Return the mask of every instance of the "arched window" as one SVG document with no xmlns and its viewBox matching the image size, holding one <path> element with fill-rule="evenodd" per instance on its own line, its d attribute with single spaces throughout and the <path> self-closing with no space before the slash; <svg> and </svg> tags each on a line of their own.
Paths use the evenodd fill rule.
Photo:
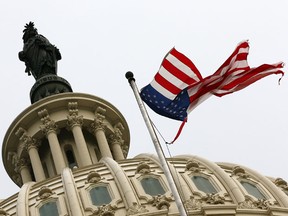
<svg viewBox="0 0 288 216">
<path fill-rule="evenodd" d="M 65 146 L 65 153 L 68 163 L 69 168 L 71 168 L 71 169 L 75 167 L 77 167 L 77 163 L 75 158 L 74 153 L 71 146 L 70 145 L 66 145 L 68 146 Z"/>
<path fill-rule="evenodd" d="M 244 187 L 247 192 L 248 193 L 258 199 L 266 199 L 266 198 L 263 194 L 258 188 L 256 185 L 245 181 L 240 181 L 241 185 Z"/>
<path fill-rule="evenodd" d="M 99 206 L 103 205 L 108 204 L 112 201 L 111 197 L 106 186 L 98 186 L 93 188 L 89 191 L 91 199 L 93 205 Z"/>
<path fill-rule="evenodd" d="M 197 188 L 199 190 L 204 192 L 205 193 L 209 194 L 213 194 L 217 193 L 217 191 L 213 185 L 208 178 L 201 176 L 192 176 L 191 179 Z"/>
<path fill-rule="evenodd" d="M 150 177 L 146 177 L 140 180 L 141 184 L 146 194 L 148 194 L 152 196 L 161 195 L 165 193 L 165 191 L 162 186 L 160 182 L 157 178 Z"/>
<path fill-rule="evenodd" d="M 39 212 L 40 216 L 59 216 L 58 210 L 56 202 L 52 201 L 54 202 L 50 202 L 46 203 L 40 207 Z"/>
</svg>

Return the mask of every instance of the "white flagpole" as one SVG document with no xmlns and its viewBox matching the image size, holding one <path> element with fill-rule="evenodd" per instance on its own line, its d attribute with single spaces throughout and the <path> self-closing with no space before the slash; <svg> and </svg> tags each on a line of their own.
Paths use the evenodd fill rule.
<svg viewBox="0 0 288 216">
<path fill-rule="evenodd" d="M 147 127 L 154 145 L 156 151 L 158 156 L 165 175 L 167 179 L 168 183 L 170 187 L 176 203 L 178 209 L 181 216 L 187 216 L 184 206 L 182 202 L 171 173 L 166 160 L 161 150 L 159 141 L 151 122 L 145 107 L 139 93 L 137 86 L 135 82 L 134 76 L 132 72 L 127 72 L 126 75 L 125 75 L 133 91 L 139 107 L 142 115 Z"/>
</svg>

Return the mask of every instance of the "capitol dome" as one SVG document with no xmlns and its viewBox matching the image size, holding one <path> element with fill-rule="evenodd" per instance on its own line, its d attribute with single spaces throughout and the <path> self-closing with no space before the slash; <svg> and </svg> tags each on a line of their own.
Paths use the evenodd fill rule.
<svg viewBox="0 0 288 216">
<path fill-rule="evenodd" d="M 128 125 L 119 111 L 110 103 L 96 96 L 80 93 L 62 93 L 47 97 L 33 104 L 21 113 L 14 121 L 9 128 L 4 139 L 2 152 L 5 169 L 12 180 L 21 188 L 18 193 L 0 202 L 0 215 L 34 216 L 75 215 L 180 215 L 159 159 L 155 154 L 143 153 L 133 158 L 127 158 L 130 142 L 130 137 Z M 167 160 L 187 215 L 288 215 L 288 189 L 287 182 L 280 178 L 276 179 L 266 177 L 253 170 L 237 164 L 225 163 L 216 163 L 200 157 L 191 155 L 181 155 Z"/>
</svg>

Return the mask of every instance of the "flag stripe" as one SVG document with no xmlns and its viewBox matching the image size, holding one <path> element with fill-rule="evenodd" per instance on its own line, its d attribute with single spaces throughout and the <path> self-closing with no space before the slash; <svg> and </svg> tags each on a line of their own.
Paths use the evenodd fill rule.
<svg viewBox="0 0 288 216">
<path fill-rule="evenodd" d="M 191 71 L 189 75 L 189 73 L 186 74 L 192 77 L 196 80 L 198 81 L 202 79 L 202 75 L 201 74 L 197 68 L 192 61 L 183 54 L 179 52 L 174 48 L 173 48 L 170 53 L 172 55 L 177 59 L 183 63 L 185 65 L 190 68 Z M 195 76 L 199 79 L 194 78 Z"/>
<path fill-rule="evenodd" d="M 141 90 L 141 98 L 146 102 L 149 107 L 159 114 L 173 119 L 183 121 L 191 111 L 197 107 L 202 102 L 212 95 L 218 96 L 220 97 L 224 95 L 229 94 L 242 89 L 262 78 L 272 74 L 279 74 L 284 75 L 282 70 L 283 66 L 282 62 L 273 65 L 265 64 L 255 68 L 250 68 L 247 61 L 249 50 L 249 46 L 248 41 L 242 41 L 236 48 L 223 64 L 218 68 L 214 74 L 203 78 L 200 73 L 191 60 L 174 48 L 166 55 L 159 69 L 152 82 Z"/>
</svg>

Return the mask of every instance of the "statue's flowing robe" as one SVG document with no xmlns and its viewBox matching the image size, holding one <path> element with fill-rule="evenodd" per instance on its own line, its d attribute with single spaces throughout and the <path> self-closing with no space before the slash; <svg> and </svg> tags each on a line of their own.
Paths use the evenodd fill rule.
<svg viewBox="0 0 288 216">
<path fill-rule="evenodd" d="M 35 78 L 36 80 L 43 76 L 47 74 L 57 74 L 57 60 L 61 60 L 61 55 L 58 49 L 53 45 L 43 36 L 39 34 L 31 38 L 25 43 L 23 48 L 24 60 L 26 64 L 27 69 L 25 70 L 28 72 L 30 71 Z"/>
</svg>

